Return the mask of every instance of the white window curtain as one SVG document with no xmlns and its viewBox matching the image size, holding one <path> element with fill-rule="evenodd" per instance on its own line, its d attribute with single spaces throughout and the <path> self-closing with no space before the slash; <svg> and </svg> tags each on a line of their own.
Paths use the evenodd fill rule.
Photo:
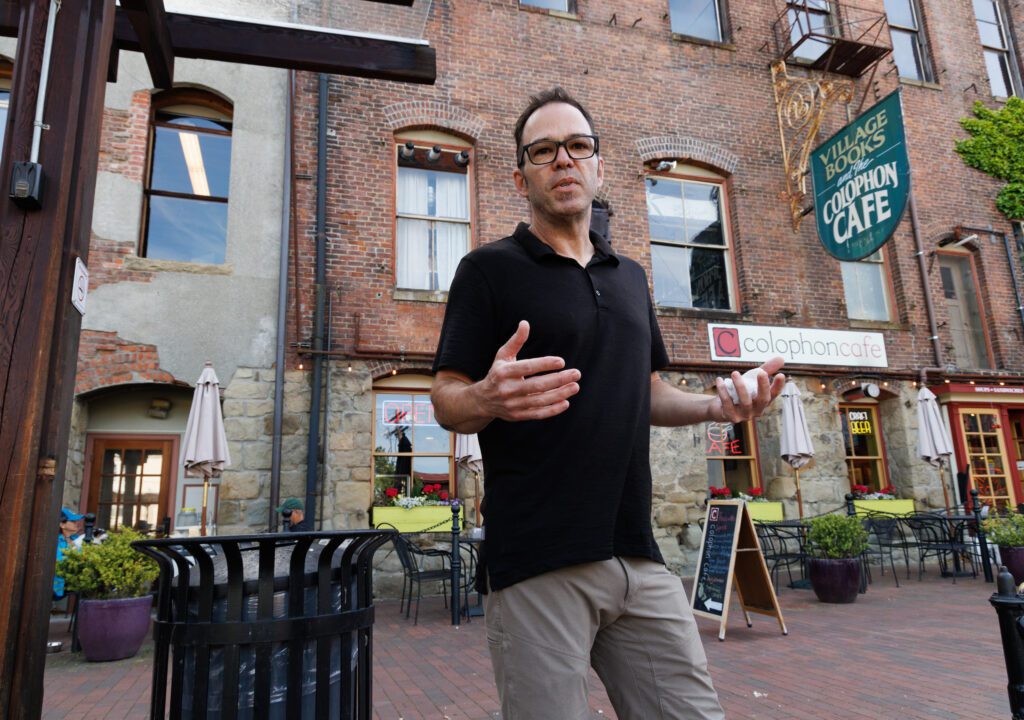
<svg viewBox="0 0 1024 720">
<path fill-rule="evenodd" d="M 396 251 L 397 255 L 397 287 L 406 289 L 447 290 L 459 262 L 468 250 L 469 228 L 468 224 L 399 217 L 397 221 Z M 414 168 L 399 168 L 397 208 L 400 214 L 469 220 L 467 175 Z"/>
</svg>

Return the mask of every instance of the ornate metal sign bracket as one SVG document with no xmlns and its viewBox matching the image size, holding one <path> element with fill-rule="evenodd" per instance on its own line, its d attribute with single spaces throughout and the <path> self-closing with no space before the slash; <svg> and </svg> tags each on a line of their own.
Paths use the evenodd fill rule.
<svg viewBox="0 0 1024 720">
<path fill-rule="evenodd" d="M 780 59 L 771 63 L 772 80 L 782 147 L 786 189 L 782 196 L 789 204 L 794 232 L 798 230 L 801 220 L 808 212 L 804 207 L 804 200 L 807 194 L 806 183 L 810 153 L 814 146 L 821 123 L 827 110 L 837 102 L 851 103 L 855 94 L 853 81 L 822 78 L 791 78 L 787 73 L 786 63 Z"/>
</svg>

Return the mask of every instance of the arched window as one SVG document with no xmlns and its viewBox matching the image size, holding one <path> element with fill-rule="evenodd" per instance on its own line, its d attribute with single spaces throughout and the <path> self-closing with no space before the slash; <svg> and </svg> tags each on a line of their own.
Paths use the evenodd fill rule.
<svg viewBox="0 0 1024 720">
<path fill-rule="evenodd" d="M 153 95 L 152 106 L 148 172 L 145 185 L 143 235 L 140 246 L 140 256 L 158 259 L 211 264 L 224 263 L 225 256 L 231 151 L 232 107 L 228 102 L 211 93 L 193 89 L 176 89 Z"/>
<path fill-rule="evenodd" d="M 396 187 L 396 289 L 447 292 L 459 261 L 471 248 L 472 211 L 470 162 L 472 157 L 470 145 L 455 137 L 432 131 L 405 131 L 396 138 L 397 183 Z"/>
<path fill-rule="evenodd" d="M 2 152 L 8 116 L 8 111 L 11 92 L 11 80 L 13 68 L 12 64 L 7 60 L 0 58 L 0 159 L 2 159 Z"/>
</svg>

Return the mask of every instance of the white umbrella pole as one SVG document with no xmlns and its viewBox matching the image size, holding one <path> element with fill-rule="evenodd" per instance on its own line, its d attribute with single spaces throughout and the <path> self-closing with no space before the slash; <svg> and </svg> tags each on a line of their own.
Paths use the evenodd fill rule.
<svg viewBox="0 0 1024 720">
<path fill-rule="evenodd" d="M 204 474 L 203 497 L 201 516 L 201 536 L 206 536 L 207 532 L 206 522 L 208 501 L 209 477 Z"/>
<path fill-rule="evenodd" d="M 480 503 L 481 505 L 480 492 L 480 473 L 473 471 L 475 487 L 474 505 L 475 513 L 475 526 L 479 528 L 481 524 Z"/>
<path fill-rule="evenodd" d="M 804 515 L 803 514 L 802 499 L 800 481 L 800 474 L 798 469 L 794 469 L 795 474 L 796 490 L 796 495 L 798 507 L 799 519 L 802 520 Z"/>
<path fill-rule="evenodd" d="M 950 501 L 947 487 L 944 480 L 943 471 L 944 463 L 940 463 L 938 471 L 939 473 L 940 482 L 943 492 L 947 516 L 951 515 Z"/>
</svg>

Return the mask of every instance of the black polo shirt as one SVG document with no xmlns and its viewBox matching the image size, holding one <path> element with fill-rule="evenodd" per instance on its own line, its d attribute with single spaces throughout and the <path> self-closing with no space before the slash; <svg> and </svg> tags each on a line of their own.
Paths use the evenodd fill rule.
<svg viewBox="0 0 1024 720">
<path fill-rule="evenodd" d="M 452 283 L 433 370 L 459 370 L 477 382 L 487 374 L 496 353 L 525 318 L 530 324 L 530 335 L 518 358 L 559 356 L 581 372 L 580 390 L 564 413 L 545 420 L 518 422 L 495 420 L 479 433 L 485 473 L 486 567 L 493 590 L 560 567 L 623 556 L 642 557 L 663 562 L 651 531 L 650 412 L 650 374 L 668 363 L 643 270 L 635 261 L 616 255 L 604 239 L 591 232 L 595 253 L 585 269 L 572 259 L 560 256 L 521 224 L 512 236 L 474 250 L 462 260 Z"/>
</svg>

